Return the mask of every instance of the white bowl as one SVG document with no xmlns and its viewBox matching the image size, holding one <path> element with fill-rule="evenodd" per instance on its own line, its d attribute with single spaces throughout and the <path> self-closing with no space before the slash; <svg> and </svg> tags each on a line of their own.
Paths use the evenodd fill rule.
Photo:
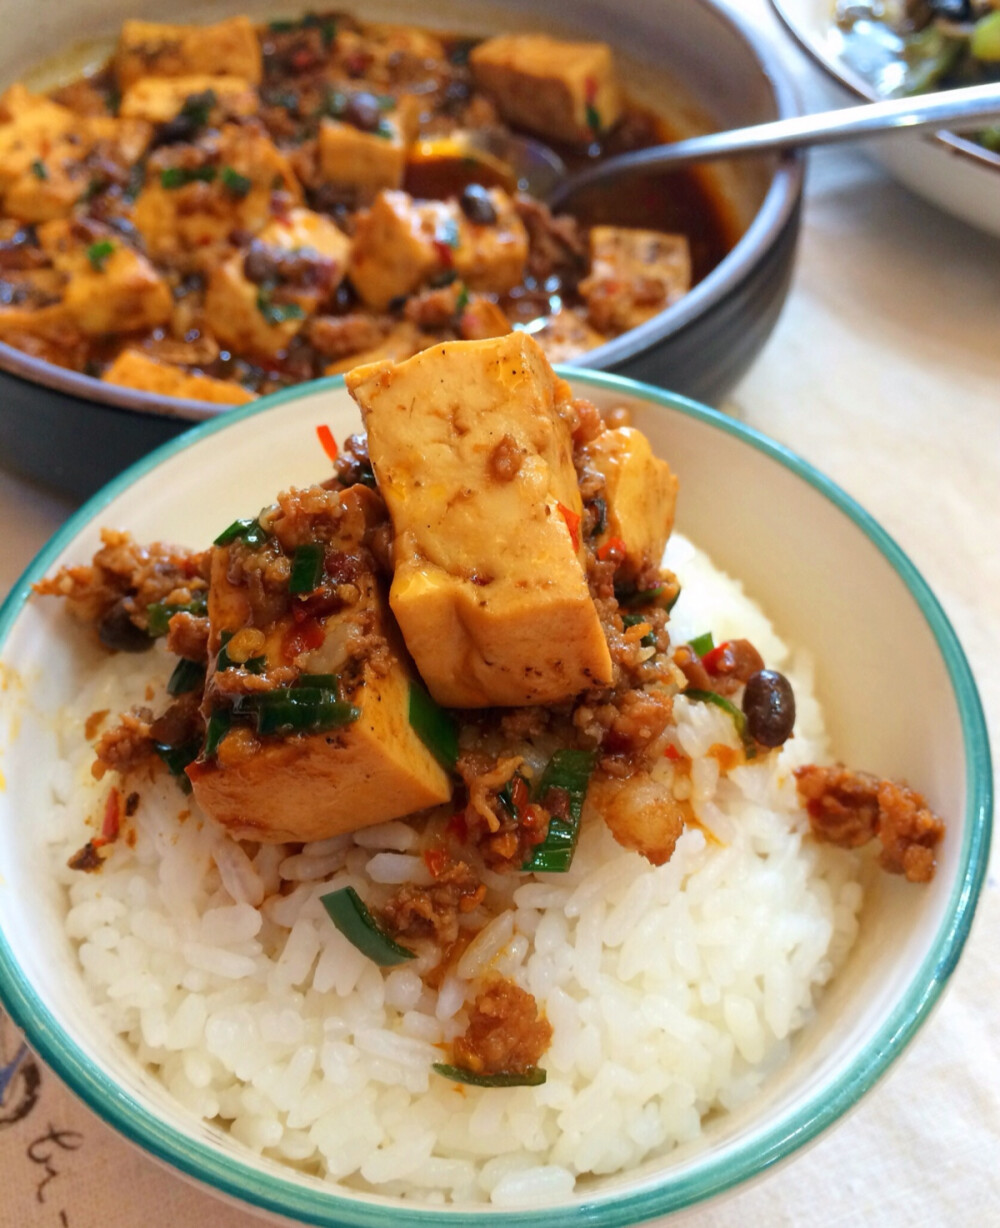
<svg viewBox="0 0 1000 1228">
<path fill-rule="evenodd" d="M 89 559 L 103 525 L 127 527 L 139 538 L 204 544 L 221 525 L 266 503 L 281 486 L 307 483 L 328 470 L 314 433 L 325 422 L 340 439 L 357 426 L 357 412 L 339 379 L 276 395 L 174 440 L 121 476 L 77 513 L 38 556 L 0 611 L 0 670 L 5 712 L 0 741 L 5 787 L 0 793 L 0 997 L 41 1057 L 104 1119 L 163 1161 L 220 1193 L 308 1224 L 362 1228 L 470 1228 L 488 1221 L 497 1228 L 560 1228 L 633 1224 L 726 1192 L 796 1152 L 850 1109 L 898 1057 L 938 999 L 963 947 L 987 863 L 992 782 L 984 718 L 966 659 L 939 605 L 909 561 L 862 509 L 803 461 L 743 425 L 682 399 L 607 375 L 566 372 L 578 392 L 606 406 L 624 405 L 681 477 L 678 528 L 705 548 L 763 604 L 786 639 L 814 647 L 820 694 L 837 754 L 848 762 L 910 781 L 949 822 L 935 880 L 919 889 L 880 873 L 866 901 L 858 945 L 793 1047 L 792 1060 L 768 1079 L 756 1100 L 710 1124 L 699 1143 L 617 1177 L 588 1182 L 577 1196 L 532 1211 L 424 1207 L 338 1189 L 255 1155 L 221 1130 L 188 1114 L 109 1031 L 91 1004 L 63 923 L 64 905 L 47 867 L 44 844 L 55 713 L 76 693 L 78 670 L 59 603 L 29 599 L 30 584 L 63 563 Z"/>
<path fill-rule="evenodd" d="M 870 145 L 872 150 L 894 177 L 932 204 L 986 232 L 1000 236 L 1000 155 L 953 133 L 943 132 L 933 135 L 896 136 Z M 852 69 L 841 56 L 841 39 L 833 20 L 834 0 L 770 0 L 772 7 L 799 44 L 837 86 L 844 102 L 876 101 L 879 97 L 872 84 Z"/>
</svg>

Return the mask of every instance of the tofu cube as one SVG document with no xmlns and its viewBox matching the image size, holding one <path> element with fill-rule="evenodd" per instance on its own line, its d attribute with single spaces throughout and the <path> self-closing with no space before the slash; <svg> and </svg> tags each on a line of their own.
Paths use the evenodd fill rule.
<svg viewBox="0 0 1000 1228">
<path fill-rule="evenodd" d="M 541 327 L 531 333 L 545 353 L 549 361 L 554 364 L 569 362 L 586 352 L 604 343 L 608 338 L 594 330 L 576 311 L 562 307 L 558 312 L 546 317 Z"/>
<path fill-rule="evenodd" d="M 409 148 L 416 134 L 419 103 L 415 96 L 405 96 L 394 109 L 383 113 L 378 130 L 373 132 L 364 131 L 348 123 L 328 118 L 322 121 L 318 137 L 318 163 L 322 181 L 356 189 L 360 202 L 370 201 L 380 190 L 399 188 L 402 184 Z"/>
<path fill-rule="evenodd" d="M 468 59 L 477 85 L 495 102 L 505 120 L 544 136 L 581 145 L 590 143 L 615 125 L 622 113 L 622 101 L 610 47 L 603 43 L 564 42 L 546 35 L 501 35 L 474 46 Z"/>
<path fill-rule="evenodd" d="M 40 225 L 37 232 L 40 244 L 55 268 L 68 276 L 62 304 L 82 334 L 93 337 L 151 329 L 170 320 L 173 304 L 170 290 L 148 259 L 109 232 L 108 238 L 91 242 L 78 236 L 69 221 L 58 219 Z"/>
<path fill-rule="evenodd" d="M 469 223 L 455 201 L 415 201 L 403 191 L 383 191 L 358 220 L 349 278 L 365 304 L 383 311 L 393 299 L 411 294 L 435 275 L 453 269 L 470 289 L 502 293 L 520 283 L 528 251 L 527 233 L 509 197 L 497 188 L 490 193 L 497 215 L 497 224 L 488 226 Z"/>
<path fill-rule="evenodd" d="M 273 220 L 258 233 L 259 241 L 282 252 L 310 251 L 321 257 L 324 263 L 316 265 L 324 275 L 314 283 L 287 289 L 280 298 L 272 300 L 266 290 L 246 277 L 244 269 L 245 254 L 239 251 L 212 271 L 206 294 L 204 309 L 205 322 L 218 340 L 234 351 L 273 358 L 283 351 L 302 328 L 307 319 L 336 288 L 346 272 L 352 241 L 328 218 L 304 208 L 295 208 L 285 218 Z"/>
<path fill-rule="evenodd" d="M 645 435 L 630 426 L 603 430 L 585 446 L 589 465 L 605 478 L 606 529 L 594 543 L 597 549 L 613 538 L 617 538 L 624 544 L 626 555 L 616 574 L 625 581 L 632 581 L 648 566 L 659 567 L 673 524 L 678 483 L 667 462 L 655 456 Z"/>
<path fill-rule="evenodd" d="M 426 280 L 444 267 L 442 250 L 448 250 L 448 240 L 457 241 L 457 225 L 453 209 L 441 201 L 414 202 L 406 193 L 399 191 L 383 191 L 357 221 L 349 271 L 351 281 L 362 300 L 377 310 L 384 310 L 393 299 L 411 294 Z"/>
<path fill-rule="evenodd" d="M 607 226 L 594 226 L 590 233 L 591 268 L 587 278 L 580 283 L 580 292 L 586 301 L 590 323 L 601 332 L 616 334 L 644 323 L 677 300 L 691 288 L 692 275 L 689 245 L 685 236 L 654 231 Z"/>
<path fill-rule="evenodd" d="M 159 124 L 173 120 L 182 109 L 187 99 L 210 91 L 214 93 L 217 101 L 210 111 L 211 120 L 217 124 L 220 118 L 247 117 L 256 114 L 259 108 L 259 101 L 255 90 L 246 79 L 234 76 L 201 74 L 176 77 L 144 77 L 137 80 L 123 93 L 119 109 L 120 117 L 139 119 Z"/>
<path fill-rule="evenodd" d="M 325 376 L 344 374 L 358 366 L 389 360 L 399 362 L 411 357 L 426 347 L 428 339 L 426 334 L 410 321 L 404 319 L 395 324 L 378 345 L 365 351 L 352 354 L 329 364 L 324 371 Z"/>
<path fill-rule="evenodd" d="M 374 473 L 393 522 L 395 570 L 389 600 L 409 651 L 434 698 L 448 706 L 471 708 L 563 702 L 589 687 L 609 684 L 613 668 L 598 614 L 588 588 L 578 530 L 581 502 L 573 460 L 569 386 L 554 374 L 536 343 L 522 332 L 494 339 L 440 343 L 400 364 L 388 362 L 357 368 L 347 376 L 347 386 L 363 411 Z"/>
<path fill-rule="evenodd" d="M 254 399 L 254 395 L 236 383 L 190 372 L 173 364 L 154 359 L 137 349 L 127 348 L 118 355 L 102 376 L 105 382 L 165 396 L 217 404 L 232 405 L 244 404 Z"/>
<path fill-rule="evenodd" d="M 235 76 L 257 85 L 262 80 L 262 51 L 254 25 L 247 16 L 239 16 L 207 26 L 175 25 L 128 19 L 123 23 L 114 61 L 117 82 L 122 93 L 143 77 L 179 77 L 202 74 Z"/>
<path fill-rule="evenodd" d="M 78 116 L 45 100 L 38 100 L 39 106 L 29 106 L 20 119 L 0 130 L 0 149 L 6 149 L 7 156 L 0 173 L 4 213 L 23 222 L 37 223 L 68 216 L 78 201 L 88 190 L 95 175 L 100 176 L 100 164 L 111 160 L 127 168 L 139 159 L 148 145 L 151 133 L 150 126 L 142 121 L 104 116 Z M 64 125 L 67 115 L 73 121 Z"/>
<path fill-rule="evenodd" d="M 206 154 L 205 165 L 215 170 L 211 182 L 195 181 L 172 187 L 163 183 L 163 171 L 173 169 L 176 155 L 169 149 L 150 158 L 145 184 L 135 203 L 132 216 L 152 258 L 192 271 L 210 272 L 233 247 L 231 236 L 235 230 L 256 233 L 272 219 L 272 198 L 277 185 L 296 205 L 301 199 L 301 189 L 286 158 L 262 132 L 226 123 L 213 140 L 201 142 Z M 250 181 L 249 190 L 236 192 L 231 189 L 232 177 L 227 171 Z"/>
<path fill-rule="evenodd" d="M 196 799 L 205 811 L 237 837 L 271 842 L 319 840 L 406 815 L 449 801 L 453 790 L 450 777 L 419 738 L 409 721 L 410 687 L 414 677 L 373 569 L 362 567 L 352 576 L 358 599 L 342 611 L 328 614 L 319 626 L 321 645 L 297 656 L 291 643 L 298 626 L 290 613 L 256 629 L 264 634 L 267 669 L 293 664 L 306 674 L 338 674 L 341 678 L 340 698 L 360 709 L 357 720 L 322 733 L 261 736 L 253 739 L 247 754 L 247 730 L 228 733 L 213 760 L 196 762 L 188 770 Z M 218 652 L 223 631 L 238 631 L 254 623 L 253 602 L 247 590 L 231 583 L 229 547 L 214 547 L 209 591 L 210 655 Z M 362 541 L 371 492 L 354 488 L 341 494 L 342 523 L 327 544 L 345 557 L 364 560 Z M 382 641 L 377 657 L 354 659 L 352 644 L 372 643 Z"/>
<path fill-rule="evenodd" d="M 453 265 L 459 277 L 470 290 L 501 294 L 512 289 L 522 281 L 528 254 L 528 239 L 527 232 L 509 195 L 496 187 L 488 192 L 496 214 L 496 221 L 488 225 L 476 224 L 468 220 L 458 206 L 453 205 L 455 219 L 458 227 L 458 241 L 452 253 Z"/>
</svg>

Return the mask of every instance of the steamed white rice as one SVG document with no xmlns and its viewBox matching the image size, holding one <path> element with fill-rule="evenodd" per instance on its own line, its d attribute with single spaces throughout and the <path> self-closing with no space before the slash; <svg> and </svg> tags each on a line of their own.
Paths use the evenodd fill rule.
<svg viewBox="0 0 1000 1228">
<path fill-rule="evenodd" d="M 99 874 L 70 871 L 65 861 L 85 840 L 108 786 L 93 782 L 83 722 L 93 710 L 123 711 L 169 674 L 167 655 L 120 657 L 96 670 L 62 732 L 67 767 L 53 785 L 52 864 L 67 894 L 66 928 L 100 1014 L 191 1113 L 224 1126 L 245 1146 L 345 1185 L 425 1202 L 485 1202 L 506 1207 L 566 1196 L 590 1174 L 612 1174 L 697 1137 L 707 1116 L 745 1102 L 780 1063 L 854 939 L 861 900 L 857 856 L 812 842 L 798 805 L 792 767 L 829 758 L 807 659 L 789 654 L 760 610 L 683 539 L 674 538 L 667 560 L 685 585 L 670 626 L 675 641 L 711 629 L 717 640 L 744 635 L 793 682 L 797 703 L 796 735 L 781 753 L 723 774 L 711 745 L 739 746 L 730 717 L 713 706 L 677 700 L 678 743 L 694 762 L 689 776 L 662 762 L 663 787 L 690 801 L 699 825 L 685 831 L 669 864 L 658 869 L 617 845 L 597 816 L 589 816 L 570 873 L 535 877 L 487 875 L 487 886 L 505 905 L 435 991 L 422 983 L 420 962 L 382 971 L 363 956 L 329 923 L 318 897 L 349 884 L 370 900 L 389 885 L 426 876 L 411 828 L 398 821 L 302 848 L 236 845 L 201 818 L 168 778 L 142 787 L 133 845 L 121 840 Z M 533 994 L 554 1028 L 544 1086 L 501 1090 L 458 1087 L 431 1072 L 444 1044 L 462 1032 L 477 976 L 489 970 L 514 979 Z"/>
</svg>

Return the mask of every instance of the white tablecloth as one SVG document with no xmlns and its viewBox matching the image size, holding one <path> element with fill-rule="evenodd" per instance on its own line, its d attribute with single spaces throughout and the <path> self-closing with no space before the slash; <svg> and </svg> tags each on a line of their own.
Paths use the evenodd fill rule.
<svg viewBox="0 0 1000 1228">
<path fill-rule="evenodd" d="M 801 250 L 792 292 L 772 340 L 725 408 L 788 445 L 832 477 L 872 512 L 908 553 L 937 593 L 971 660 L 991 726 L 995 763 L 1000 705 L 1000 243 L 947 218 L 891 182 L 876 165 L 857 152 L 823 151 L 811 155 Z M 876 1225 L 884 1228 L 1000 1225 L 1000 997 L 998 849 L 969 944 L 944 1002 L 895 1069 L 850 1118 L 793 1163 L 721 1204 L 685 1214 L 671 1223 L 710 1228 Z M 217 1228 L 236 1228 L 249 1218 L 162 1170 L 103 1126 L 43 1069 L 38 1103 L 18 1122 L 3 1099 L 3 1069 L 19 1052 L 10 1028 L 0 1033 L 0 1169 L 5 1175 L 0 1228 L 50 1225 L 77 1228 L 173 1228 L 210 1221 Z M 5 472 L 0 462 L 0 595 L 72 508 Z M 787 56 L 810 107 L 820 107 L 829 98 L 812 71 L 789 49 Z M 758 0 L 744 3 L 779 38 Z"/>
</svg>

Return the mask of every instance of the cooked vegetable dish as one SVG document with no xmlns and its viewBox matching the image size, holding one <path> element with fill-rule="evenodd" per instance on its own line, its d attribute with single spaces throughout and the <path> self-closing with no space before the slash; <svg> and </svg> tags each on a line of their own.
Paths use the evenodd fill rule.
<svg viewBox="0 0 1000 1228">
<path fill-rule="evenodd" d="M 606 823 L 615 841 L 659 867 L 669 862 L 686 827 L 697 823 L 687 794 L 663 786 L 663 765 L 691 772 L 674 705 L 703 706 L 720 711 L 727 736 L 708 751 L 717 775 L 764 763 L 793 737 L 797 713 L 793 687 L 746 638 L 715 640 L 711 631 L 672 644 L 669 618 L 680 586 L 661 561 L 673 521 L 677 479 L 620 411 L 607 419 L 554 374 L 532 338 L 516 334 L 485 341 L 441 343 L 400 364 L 385 361 L 352 370 L 347 384 L 362 410 L 366 433 L 346 439 L 327 482 L 282 493 L 273 505 L 224 527 L 205 553 L 138 544 L 109 529 L 91 566 L 66 568 L 39 588 L 63 597 L 113 651 L 145 652 L 162 636 L 178 661 L 159 712 L 138 708 L 99 735 L 95 773 L 133 782 L 166 766 L 210 818 L 238 842 L 313 845 L 403 818 L 413 825 L 421 872 L 371 904 L 350 884 L 322 898 L 332 924 L 367 958 L 386 968 L 423 956 L 424 976 L 441 976 L 490 917 L 487 895 L 504 876 L 563 875 L 570 869 L 586 818 Z M 836 766 L 804 763 L 795 774 L 815 837 L 851 849 L 878 839 L 882 867 L 915 882 L 930 881 L 944 825 L 909 787 Z M 439 1075 L 487 1086 L 539 1083 L 551 1029 L 524 986 L 493 977 L 483 985 Z M 115 787 L 98 833 L 72 861 L 80 870 L 96 870 L 120 833 L 122 803 Z"/>
<path fill-rule="evenodd" d="M 695 172 L 650 180 L 642 193 L 596 194 L 579 218 L 552 215 L 542 203 L 519 192 L 510 169 L 475 143 L 483 133 L 521 129 L 553 145 L 572 165 L 667 139 L 662 122 L 623 99 L 610 49 L 605 44 L 560 42 L 540 35 L 506 35 L 479 41 L 326 13 L 259 27 L 243 16 L 202 27 L 125 21 L 114 56 L 102 70 L 43 95 L 14 84 L 0 97 L 0 340 L 47 361 L 125 386 L 167 396 L 236 404 L 274 389 L 382 358 L 406 358 L 437 340 L 489 338 L 522 326 L 532 332 L 552 361 L 568 360 L 662 312 L 715 265 L 731 244 L 726 222 Z"/>
<path fill-rule="evenodd" d="M 843 36 L 843 54 L 846 61 L 885 96 L 904 96 L 939 89 L 1000 81 L 1000 4 L 995 0 L 838 0 L 836 11 L 837 25 Z M 1000 153 L 1000 127 L 981 129 L 975 138 L 989 150 Z"/>
</svg>

